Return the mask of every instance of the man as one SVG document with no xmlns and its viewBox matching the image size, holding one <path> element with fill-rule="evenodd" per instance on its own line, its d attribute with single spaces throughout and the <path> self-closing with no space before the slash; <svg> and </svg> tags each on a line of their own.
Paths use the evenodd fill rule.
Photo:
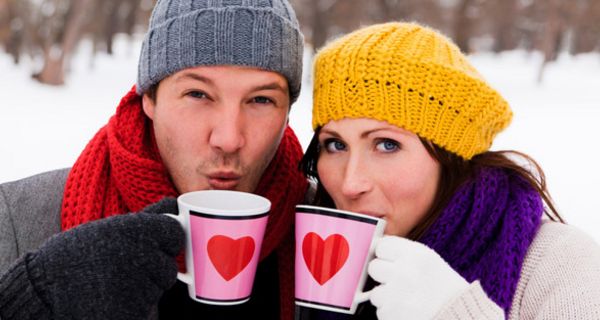
<svg viewBox="0 0 600 320">
<path fill-rule="evenodd" d="M 293 312 L 293 233 L 291 228 L 295 204 L 302 200 L 308 184 L 296 168 L 302 152 L 296 136 L 287 125 L 290 106 L 299 95 L 301 81 L 303 41 L 293 9 L 286 0 L 235 0 L 225 1 L 159 0 L 153 12 L 140 56 L 137 85 L 121 101 L 114 115 L 89 143 L 72 168 L 50 172 L 0 186 L 0 319 L 121 319 L 174 318 L 174 314 L 196 319 L 256 317 L 278 319 L 291 319 Z M 272 206 L 252 296 L 249 302 L 238 306 L 217 307 L 196 303 L 189 299 L 185 285 L 179 282 L 174 285 L 176 270 L 175 257 L 181 249 L 182 229 L 171 219 L 155 213 L 177 211 L 173 197 L 185 192 L 205 189 L 226 189 L 257 193 L 271 199 Z"/>
</svg>

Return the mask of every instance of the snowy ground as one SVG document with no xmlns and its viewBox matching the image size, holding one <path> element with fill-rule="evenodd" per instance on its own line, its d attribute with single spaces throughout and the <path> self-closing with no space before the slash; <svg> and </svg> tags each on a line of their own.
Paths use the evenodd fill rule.
<svg viewBox="0 0 600 320">
<path fill-rule="evenodd" d="M 493 149 L 514 149 L 526 152 L 539 161 L 546 173 L 550 190 L 559 209 L 568 222 L 583 229 L 600 241 L 600 210 L 595 202 L 600 195 L 600 168 L 600 151 L 597 146 L 597 140 L 600 135 L 600 56 L 594 55 L 572 57 L 563 55 L 557 62 L 548 66 L 543 83 L 537 84 L 536 78 L 541 61 L 539 55 L 516 51 L 498 55 L 480 54 L 471 57 L 473 63 L 512 105 L 515 115 L 512 125 L 496 139 Z M 89 53 L 90 47 L 83 45 L 74 60 L 67 85 L 59 88 L 43 86 L 31 80 L 29 76 L 36 63 L 28 60 L 17 66 L 13 65 L 8 56 L 0 52 L 0 183 L 17 179 L 51 169 L 70 166 L 88 141 L 99 128 L 106 123 L 121 97 L 135 81 L 139 42 L 130 43 L 120 39 L 116 44 L 115 56 L 98 55 L 92 63 Z M 313 134 L 310 128 L 310 83 L 306 80 L 300 100 L 292 108 L 291 123 L 305 147 Z"/>
</svg>

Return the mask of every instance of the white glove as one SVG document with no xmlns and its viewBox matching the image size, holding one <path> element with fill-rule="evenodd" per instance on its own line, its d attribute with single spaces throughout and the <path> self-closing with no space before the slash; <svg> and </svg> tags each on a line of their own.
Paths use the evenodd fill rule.
<svg viewBox="0 0 600 320">
<path fill-rule="evenodd" d="M 469 283 L 456 272 L 434 251 L 423 244 L 395 236 L 384 236 L 376 246 L 376 258 L 368 264 L 368 273 L 373 279 L 381 284 L 375 287 L 372 292 L 370 298 L 371 303 L 377 308 L 377 316 L 379 320 L 428 320 L 433 318 L 445 305 L 456 298 L 469 287 Z"/>
</svg>

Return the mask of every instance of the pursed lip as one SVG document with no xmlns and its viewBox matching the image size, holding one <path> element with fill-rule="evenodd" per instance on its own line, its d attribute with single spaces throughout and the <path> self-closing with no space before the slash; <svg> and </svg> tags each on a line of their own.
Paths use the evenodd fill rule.
<svg viewBox="0 0 600 320">
<path fill-rule="evenodd" d="M 366 209 L 353 209 L 351 211 L 367 215 L 372 216 L 378 218 L 384 218 L 386 214 L 375 211 Z"/>
<path fill-rule="evenodd" d="M 232 171 L 216 171 L 218 172 L 213 172 L 207 175 L 209 184 L 212 189 L 223 190 L 233 190 L 238 184 L 241 178 L 241 175 L 236 173 Z"/>
</svg>

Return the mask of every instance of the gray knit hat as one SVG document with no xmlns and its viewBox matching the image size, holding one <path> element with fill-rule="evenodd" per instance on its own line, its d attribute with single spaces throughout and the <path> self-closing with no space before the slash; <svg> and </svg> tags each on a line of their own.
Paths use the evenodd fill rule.
<svg viewBox="0 0 600 320">
<path fill-rule="evenodd" d="M 287 0 L 159 0 L 153 10 L 148 31 L 143 42 L 138 69 L 137 92 L 140 96 L 153 85 L 170 75 L 186 68 L 202 65 L 230 65 L 249 66 L 276 72 L 281 74 L 287 79 L 290 92 L 291 102 L 295 101 L 300 92 L 302 73 L 303 39 L 295 13 Z"/>
</svg>

